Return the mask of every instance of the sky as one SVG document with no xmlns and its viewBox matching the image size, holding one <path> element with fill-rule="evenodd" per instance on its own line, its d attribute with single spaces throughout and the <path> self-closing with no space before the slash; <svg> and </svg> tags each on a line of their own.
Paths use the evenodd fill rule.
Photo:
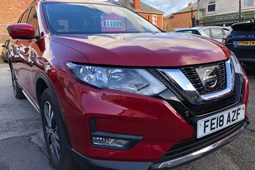
<svg viewBox="0 0 255 170">
<path fill-rule="evenodd" d="M 165 14 L 163 15 L 170 15 L 168 14 L 176 12 L 184 8 L 188 5 L 189 2 L 197 2 L 197 0 L 141 0 L 141 2 L 143 2 L 160 10 L 164 12 Z"/>
</svg>

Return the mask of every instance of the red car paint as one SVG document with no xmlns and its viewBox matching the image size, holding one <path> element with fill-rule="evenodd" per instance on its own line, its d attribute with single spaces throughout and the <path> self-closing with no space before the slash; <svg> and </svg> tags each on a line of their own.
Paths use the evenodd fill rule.
<svg viewBox="0 0 255 170">
<path fill-rule="evenodd" d="M 78 81 L 71 75 L 66 65 L 67 62 L 90 64 L 109 66 L 120 66 L 140 68 L 175 68 L 184 66 L 208 64 L 229 59 L 231 53 L 226 47 L 217 42 L 196 36 L 168 33 L 113 34 L 93 35 L 57 35 L 51 34 L 45 20 L 41 1 L 35 1 L 31 6 L 38 5 L 38 18 L 40 30 L 40 39 L 12 39 L 11 50 L 11 64 L 19 82 L 23 88 L 35 103 L 39 104 L 38 92 L 36 86 L 38 83 L 37 75 L 42 74 L 48 79 L 58 98 L 59 103 L 62 109 L 64 119 L 73 149 L 86 157 L 103 160 L 126 161 L 148 161 L 153 162 L 159 159 L 174 145 L 179 142 L 195 137 L 196 133 L 196 129 L 181 116 L 169 103 L 162 99 L 151 96 L 146 96 L 113 90 L 94 88 Z M 142 140 L 129 150 L 118 150 L 104 149 L 92 147 L 89 125 L 90 118 L 96 118 L 97 130 L 107 132 L 122 134 L 131 134 L 143 136 Z M 240 103 L 248 104 L 248 79 L 244 74 L 243 101 Z M 20 53 L 14 52 L 18 45 L 20 49 Z M 24 29 L 29 28 L 23 23 Z M 246 118 L 248 121 L 248 116 L 246 111 Z M 46 3 L 53 3 L 54 1 Z"/>
</svg>

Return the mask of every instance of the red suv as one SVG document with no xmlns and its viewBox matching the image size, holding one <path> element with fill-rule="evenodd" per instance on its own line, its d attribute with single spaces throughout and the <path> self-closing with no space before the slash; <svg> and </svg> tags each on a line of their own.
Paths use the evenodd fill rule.
<svg viewBox="0 0 255 170">
<path fill-rule="evenodd" d="M 12 75 L 14 94 L 19 99 L 26 97 L 41 114 L 44 133 L 47 148 L 51 162 L 57 169 L 70 169 L 77 167 L 88 170 L 110 169 L 129 170 L 152 170 L 173 167 L 195 159 L 216 150 L 231 141 L 241 133 L 249 123 L 247 110 L 248 98 L 248 80 L 236 58 L 225 46 L 213 40 L 193 35 L 169 33 L 164 33 L 144 19 L 131 11 L 118 5 L 107 1 L 67 0 L 35 0 L 23 14 L 17 24 L 9 25 L 7 29 L 11 37 L 9 62 Z"/>
</svg>

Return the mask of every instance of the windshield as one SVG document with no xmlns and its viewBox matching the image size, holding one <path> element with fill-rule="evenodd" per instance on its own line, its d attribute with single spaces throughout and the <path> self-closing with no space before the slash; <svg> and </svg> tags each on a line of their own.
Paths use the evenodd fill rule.
<svg viewBox="0 0 255 170">
<path fill-rule="evenodd" d="M 141 17 L 127 9 L 122 7 L 109 5 L 89 4 L 61 4 L 45 4 L 44 7 L 47 24 L 49 28 L 52 33 L 61 34 L 80 34 L 113 33 L 151 33 L 160 32 L 160 30 L 156 27 Z"/>
</svg>

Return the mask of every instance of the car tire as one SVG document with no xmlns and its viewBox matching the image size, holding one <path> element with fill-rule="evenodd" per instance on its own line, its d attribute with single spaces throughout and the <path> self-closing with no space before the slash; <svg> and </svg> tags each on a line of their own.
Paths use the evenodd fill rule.
<svg viewBox="0 0 255 170">
<path fill-rule="evenodd" d="M 3 58 L 3 61 L 6 63 L 8 63 L 8 60 L 5 58 Z"/>
<path fill-rule="evenodd" d="M 50 89 L 46 89 L 43 93 L 42 95 L 40 104 L 42 121 L 43 130 L 46 146 L 50 161 L 56 170 L 74 170 L 78 169 L 70 154 L 69 148 L 70 148 L 68 140 L 68 135 L 65 133 L 63 120 L 61 115 L 61 110 L 55 96 L 51 91 Z"/>
<path fill-rule="evenodd" d="M 22 91 L 22 89 L 18 83 L 14 72 L 11 68 L 11 72 L 12 84 L 14 95 L 17 99 L 25 99 L 25 97 Z"/>
<path fill-rule="evenodd" d="M 2 58 L 3 62 L 8 63 L 7 57 L 3 55 L 2 54 Z"/>
</svg>

